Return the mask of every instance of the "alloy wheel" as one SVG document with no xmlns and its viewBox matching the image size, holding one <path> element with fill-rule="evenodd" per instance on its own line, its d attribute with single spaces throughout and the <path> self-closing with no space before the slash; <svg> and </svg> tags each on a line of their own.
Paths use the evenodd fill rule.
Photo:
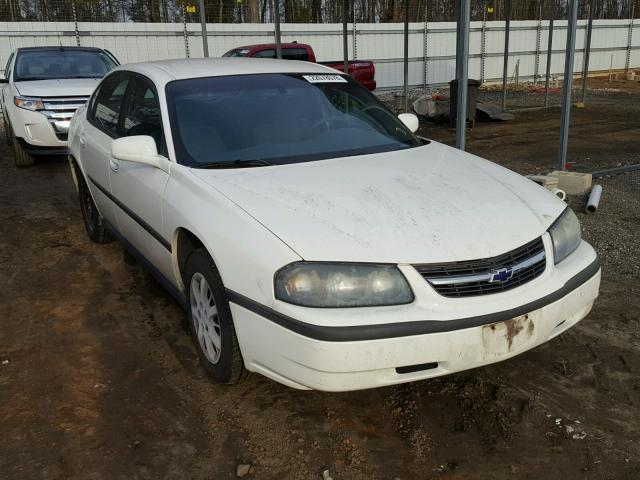
<svg viewBox="0 0 640 480">
<path fill-rule="evenodd" d="M 202 351 L 205 355 L 208 361 L 215 365 L 219 360 L 221 355 L 221 331 L 217 308 L 209 285 L 205 277 L 201 273 L 196 272 L 191 279 L 190 292 L 190 300 L 191 314 L 195 333 Z"/>
</svg>

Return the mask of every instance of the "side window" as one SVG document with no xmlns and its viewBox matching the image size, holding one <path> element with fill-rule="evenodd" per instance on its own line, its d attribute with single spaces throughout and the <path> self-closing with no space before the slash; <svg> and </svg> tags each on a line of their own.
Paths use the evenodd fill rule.
<svg viewBox="0 0 640 480">
<path fill-rule="evenodd" d="M 255 59 L 256 58 L 276 58 L 276 53 L 274 49 L 268 49 L 266 50 L 258 51 L 257 53 L 253 55 Z"/>
<path fill-rule="evenodd" d="M 106 79 L 101 85 L 99 90 L 91 107 L 90 118 L 97 127 L 114 137 L 118 137 L 118 118 L 124 97 L 129 81 L 129 76 L 113 75 Z"/>
<path fill-rule="evenodd" d="M 137 77 L 133 86 L 132 92 L 126 106 L 121 127 L 122 127 L 122 136 L 147 135 L 154 138 L 159 153 L 166 156 L 166 149 L 163 131 L 159 101 L 157 97 L 155 89 L 150 81 Z"/>
<path fill-rule="evenodd" d="M 288 48 L 283 50 L 282 55 L 283 59 L 291 60 L 295 60 L 308 61 L 308 53 L 306 49 L 302 48 Z"/>
</svg>

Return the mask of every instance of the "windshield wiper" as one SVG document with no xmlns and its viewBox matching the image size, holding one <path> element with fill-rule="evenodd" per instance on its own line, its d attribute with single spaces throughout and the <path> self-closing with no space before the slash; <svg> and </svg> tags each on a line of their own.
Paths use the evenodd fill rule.
<svg viewBox="0 0 640 480">
<path fill-rule="evenodd" d="M 270 166 L 274 164 L 265 160 L 259 159 L 249 159 L 245 160 L 219 161 L 198 164 L 193 166 L 193 168 L 206 169 L 220 169 L 243 168 L 250 168 L 255 167 Z"/>
</svg>

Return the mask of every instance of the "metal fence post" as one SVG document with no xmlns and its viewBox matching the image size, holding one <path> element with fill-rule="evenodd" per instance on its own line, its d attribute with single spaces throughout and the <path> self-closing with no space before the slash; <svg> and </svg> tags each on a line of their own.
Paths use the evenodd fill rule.
<svg viewBox="0 0 640 480">
<path fill-rule="evenodd" d="M 357 34 L 356 13 L 356 0 L 353 0 L 353 10 L 352 8 L 353 16 L 353 23 L 352 27 L 353 43 L 353 61 L 357 60 Z"/>
<path fill-rule="evenodd" d="M 536 34 L 536 48 L 535 53 L 534 76 L 534 85 L 538 84 L 539 71 L 541 44 L 542 20 L 542 0 L 540 0 L 539 16 Z"/>
<path fill-rule="evenodd" d="M 281 34 L 280 23 L 280 0 L 274 0 L 274 20 L 276 51 L 276 56 L 278 59 L 282 59 Z"/>
<path fill-rule="evenodd" d="M 404 0 L 404 56 L 403 61 L 404 93 L 404 112 L 408 112 L 408 101 L 409 103 L 408 94 L 408 55 L 409 17 L 409 0 Z"/>
<path fill-rule="evenodd" d="M 343 0 L 343 69 L 345 74 L 348 74 L 348 12 L 348 0 Z"/>
<path fill-rule="evenodd" d="M 186 58 L 190 58 L 189 46 L 188 31 L 187 27 L 186 6 L 184 2 L 182 4 L 183 26 L 183 33 L 184 37 L 185 49 Z"/>
<path fill-rule="evenodd" d="M 631 54 L 634 22 L 635 6 L 636 0 L 630 0 L 631 3 L 630 8 L 630 22 L 628 30 L 627 45 L 626 51 L 625 68 L 625 73 L 629 72 L 630 62 L 630 56 Z"/>
<path fill-rule="evenodd" d="M 582 80 L 582 103 L 584 104 L 586 101 L 587 87 L 587 83 L 589 72 L 589 62 L 591 50 L 591 44 L 593 24 L 593 20 L 594 0 L 591 0 L 589 6 L 589 10 L 587 27 L 585 40 L 584 55 L 583 67 Z"/>
<path fill-rule="evenodd" d="M 577 6 L 578 0 L 568 0 L 568 4 L 569 8 L 568 17 L 567 36 L 565 54 L 564 82 L 563 87 L 563 99 L 561 116 L 560 135 L 559 162 L 558 166 L 561 171 L 566 169 L 571 103 L 572 86 L 577 20 Z"/>
<path fill-rule="evenodd" d="M 485 67 L 486 57 L 485 59 L 486 51 L 486 40 L 487 32 L 486 28 L 487 16 L 487 4 L 482 3 L 483 12 L 483 16 L 481 28 L 481 57 L 480 80 L 483 84 L 485 80 Z"/>
<path fill-rule="evenodd" d="M 550 74 L 551 70 L 553 38 L 554 26 L 554 19 L 556 11 L 555 8 L 555 3 L 551 8 L 550 14 L 548 34 L 547 51 L 546 65 L 545 84 L 545 107 L 549 107 L 549 92 Z"/>
<path fill-rule="evenodd" d="M 456 80 L 457 84 L 456 133 L 456 147 L 461 150 L 465 150 L 465 143 L 467 115 L 468 64 L 469 42 L 470 14 L 470 0 L 458 0 L 458 10 L 456 48 Z"/>
<path fill-rule="evenodd" d="M 77 16 L 76 7 L 75 1 L 73 1 L 71 5 L 72 7 L 72 12 L 75 28 L 75 32 L 76 42 L 77 46 L 81 46 L 80 37 L 79 33 Z"/>
<path fill-rule="evenodd" d="M 423 42 L 423 90 L 426 90 L 428 79 L 428 5 L 429 1 L 425 2 L 424 19 Z"/>
<path fill-rule="evenodd" d="M 502 106 L 502 110 L 506 112 L 507 96 L 508 65 L 509 57 L 509 47 L 510 25 L 511 16 L 512 8 L 511 0 L 505 0 L 505 39 L 504 43 L 503 66 L 503 70 L 502 87 L 503 91 Z"/>
<path fill-rule="evenodd" d="M 207 33 L 206 18 L 204 0 L 199 1 L 200 12 L 201 26 L 203 46 L 204 58 L 209 58 L 208 39 Z"/>
</svg>

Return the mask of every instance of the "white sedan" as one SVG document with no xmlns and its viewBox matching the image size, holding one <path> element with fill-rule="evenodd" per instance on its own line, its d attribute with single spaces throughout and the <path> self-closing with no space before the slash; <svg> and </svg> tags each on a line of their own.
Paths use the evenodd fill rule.
<svg viewBox="0 0 640 480">
<path fill-rule="evenodd" d="M 99 244 L 114 237 L 147 266 L 184 307 L 203 367 L 217 382 L 234 383 L 251 370 L 294 388 L 339 391 L 369 388 L 434 377 L 507 359 L 545 342 L 576 324 L 588 314 L 598 293 L 601 272 L 598 258 L 592 247 L 582 240 L 577 216 L 553 194 L 517 174 L 478 157 L 414 135 L 418 120 L 412 115 L 395 116 L 371 94 L 348 77 L 326 67 L 305 62 L 231 58 L 153 62 L 121 66 L 105 77 L 87 104 L 75 115 L 69 131 L 70 159 L 87 234 Z"/>
</svg>

